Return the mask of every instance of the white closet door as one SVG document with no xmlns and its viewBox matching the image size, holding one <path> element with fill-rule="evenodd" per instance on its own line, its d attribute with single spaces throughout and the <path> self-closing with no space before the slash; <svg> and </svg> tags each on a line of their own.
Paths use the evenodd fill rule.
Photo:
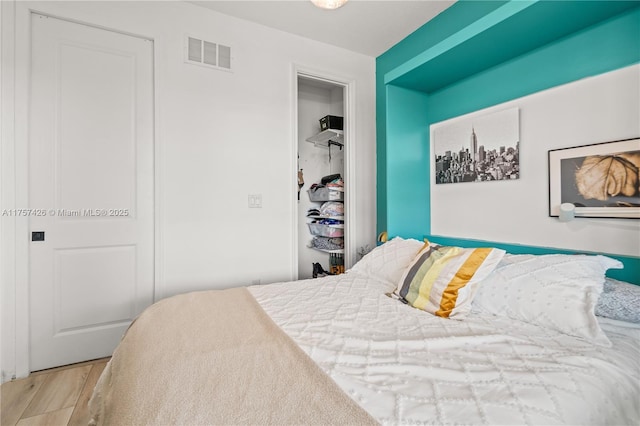
<svg viewBox="0 0 640 426">
<path fill-rule="evenodd" d="M 36 209 L 29 218 L 31 232 L 44 231 L 44 241 L 30 242 L 30 366 L 32 371 L 110 355 L 133 318 L 153 301 L 154 280 L 153 169 L 153 45 L 152 41 L 62 20 L 32 14 L 32 37 L 29 190 L 30 209 Z"/>
</svg>

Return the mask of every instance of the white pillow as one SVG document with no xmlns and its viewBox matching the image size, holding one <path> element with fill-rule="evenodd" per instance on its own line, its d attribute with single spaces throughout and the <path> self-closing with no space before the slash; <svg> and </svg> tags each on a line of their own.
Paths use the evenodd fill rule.
<svg viewBox="0 0 640 426">
<path fill-rule="evenodd" d="M 360 274 L 372 279 L 376 279 L 389 285 L 389 291 L 392 291 L 396 286 L 405 270 L 426 243 L 413 239 L 404 239 L 396 237 L 391 240 L 377 247 L 367 254 L 351 268 L 351 272 Z"/>
<path fill-rule="evenodd" d="M 498 266 L 479 286 L 473 302 L 473 310 L 500 315 L 556 330 L 568 335 L 580 337 L 599 345 L 610 346 L 611 344 L 599 325 L 594 313 L 594 309 L 603 288 L 606 270 L 610 268 L 621 268 L 622 264 L 618 261 L 604 256 L 574 255 L 511 255 L 507 254 Z"/>
</svg>

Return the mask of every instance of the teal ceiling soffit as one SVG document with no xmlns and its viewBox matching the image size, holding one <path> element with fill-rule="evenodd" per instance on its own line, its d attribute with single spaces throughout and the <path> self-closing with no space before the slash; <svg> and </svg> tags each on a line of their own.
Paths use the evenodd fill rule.
<svg viewBox="0 0 640 426">
<path fill-rule="evenodd" d="M 631 9 L 640 7 L 640 1 L 518 1 L 512 0 L 464 27 L 443 40 L 427 48 L 413 58 L 403 63 L 383 75 L 385 83 L 428 93 L 433 93 L 443 88 L 547 45 L 572 35 Z"/>
<path fill-rule="evenodd" d="M 424 64 L 447 52 L 496 25 L 506 20 L 537 3 L 540 0 L 531 0 L 529 1 L 514 1 L 507 3 L 483 17 L 416 56 L 390 71 L 384 75 L 384 83 L 389 84 L 398 78 L 418 68 Z"/>
</svg>

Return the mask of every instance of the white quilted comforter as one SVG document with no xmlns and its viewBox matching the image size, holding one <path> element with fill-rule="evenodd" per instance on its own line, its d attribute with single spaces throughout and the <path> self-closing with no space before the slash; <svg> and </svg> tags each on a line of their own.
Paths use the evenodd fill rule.
<svg viewBox="0 0 640 426">
<path fill-rule="evenodd" d="M 599 347 L 575 338 L 529 324 L 495 316 L 477 314 L 464 320 L 441 319 L 405 305 L 384 295 L 393 289 L 383 282 L 372 280 L 354 271 L 343 275 L 313 280 L 250 287 L 251 292 L 271 318 L 360 405 L 383 424 L 441 424 L 614 425 L 640 424 L 640 328 L 616 322 L 603 323 L 603 327 L 613 344 L 612 348 Z"/>
</svg>

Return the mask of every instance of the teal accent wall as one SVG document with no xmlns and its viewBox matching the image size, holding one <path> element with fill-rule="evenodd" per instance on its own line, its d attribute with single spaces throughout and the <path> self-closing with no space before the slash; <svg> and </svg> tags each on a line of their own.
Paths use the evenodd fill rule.
<svg viewBox="0 0 640 426">
<path fill-rule="evenodd" d="M 476 21 L 486 14 L 491 12 L 507 1 L 473 1 L 469 2 L 459 1 L 433 19 L 376 59 L 376 122 L 377 144 L 376 148 L 377 164 L 377 209 L 377 233 L 387 230 L 388 226 L 387 208 L 390 204 L 387 199 L 387 141 L 387 92 L 384 77 L 386 73 L 419 54 L 428 46 L 435 45 L 455 33 L 460 27 L 464 27 Z M 390 146 L 388 150 L 393 150 L 394 146 Z"/>
<path fill-rule="evenodd" d="M 387 84 L 386 88 L 387 108 L 387 142 L 395 148 L 387 152 L 388 189 L 387 196 L 388 206 L 404 206 L 402 210 L 390 208 L 386 212 L 389 225 L 388 231 L 390 235 L 400 235 L 420 239 L 422 234 L 416 233 L 420 228 L 414 224 L 428 225 L 429 219 L 428 213 L 429 209 L 430 189 L 429 185 L 419 184 L 428 181 L 428 169 L 423 166 L 429 163 L 430 153 L 430 146 L 427 142 L 429 138 L 429 129 L 425 119 L 428 113 L 429 96 L 424 93 Z M 412 200 L 409 204 L 405 200 Z"/>
<path fill-rule="evenodd" d="M 564 1 L 552 2 L 527 1 L 459 1 L 376 59 L 377 163 L 377 233 L 387 230 L 390 238 L 396 236 L 420 238 L 431 233 L 430 214 L 430 180 L 429 126 L 434 123 L 584 78 L 597 75 L 640 62 L 640 3 L 620 1 Z M 497 52 L 509 52 L 510 57 L 506 58 Z"/>
</svg>

